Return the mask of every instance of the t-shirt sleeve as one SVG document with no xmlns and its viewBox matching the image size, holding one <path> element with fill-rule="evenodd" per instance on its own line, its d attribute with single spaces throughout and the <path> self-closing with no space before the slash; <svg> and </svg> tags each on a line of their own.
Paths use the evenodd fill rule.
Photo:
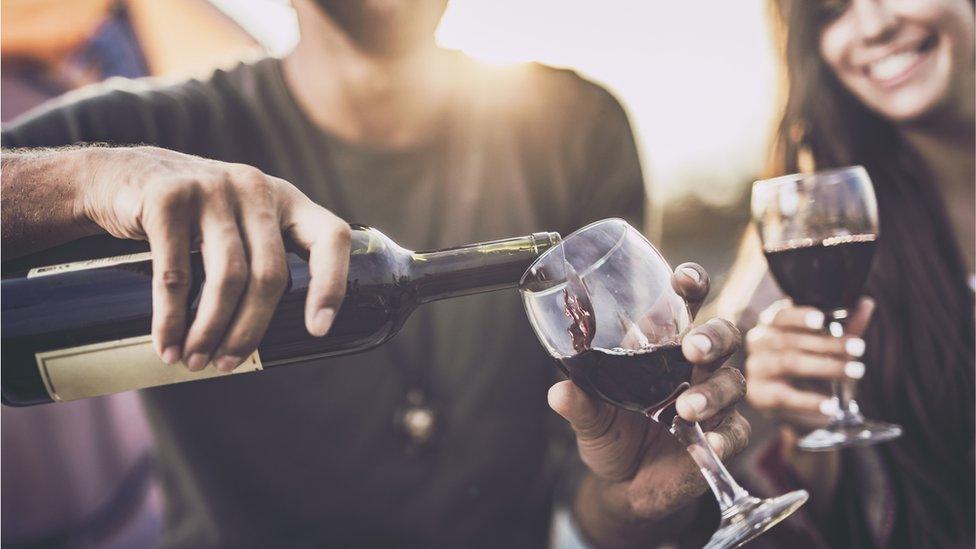
<svg viewBox="0 0 976 549">
<path fill-rule="evenodd" d="M 645 220 L 645 208 L 647 200 L 642 169 L 640 164 L 637 145 L 627 114 L 621 104 L 607 90 L 599 89 L 597 93 L 600 99 L 600 103 L 588 120 L 582 121 L 583 128 L 575 145 L 579 149 L 573 153 L 579 159 L 580 169 L 575 182 L 575 195 L 579 198 L 573 200 L 576 218 L 583 224 L 610 217 L 621 217 L 639 229 L 643 229 Z"/>
<path fill-rule="evenodd" d="M 129 81 L 117 79 L 75 91 L 48 102 L 3 126 L 0 138 L 3 148 L 29 148 L 92 144 L 125 145 L 152 145 L 178 150 L 191 150 L 195 148 L 191 123 L 200 124 L 201 117 L 206 118 L 206 110 L 198 107 L 199 102 L 191 101 L 194 92 L 192 83 L 162 87 L 155 86 L 149 81 Z"/>
</svg>

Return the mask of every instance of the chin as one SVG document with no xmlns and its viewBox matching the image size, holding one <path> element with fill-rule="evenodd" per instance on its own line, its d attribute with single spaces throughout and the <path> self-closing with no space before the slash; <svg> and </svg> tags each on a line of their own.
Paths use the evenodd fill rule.
<svg viewBox="0 0 976 549">
<path fill-rule="evenodd" d="M 932 117 L 942 110 L 942 105 L 946 102 L 940 99 L 945 94 L 927 92 L 925 93 L 899 94 L 905 96 L 889 98 L 883 101 L 865 101 L 866 105 L 884 118 L 894 123 L 907 123 L 921 121 Z"/>
</svg>

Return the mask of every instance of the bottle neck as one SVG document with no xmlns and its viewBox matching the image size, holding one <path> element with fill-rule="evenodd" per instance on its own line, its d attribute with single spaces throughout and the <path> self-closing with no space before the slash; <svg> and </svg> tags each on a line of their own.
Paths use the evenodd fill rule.
<svg viewBox="0 0 976 549">
<path fill-rule="evenodd" d="M 417 291 L 418 301 L 422 303 L 448 298 L 515 287 L 528 267 L 543 252 L 561 241 L 559 234 L 551 231 L 520 237 L 468 245 L 461 247 L 435 251 L 413 253 L 411 260 L 411 279 Z"/>
</svg>

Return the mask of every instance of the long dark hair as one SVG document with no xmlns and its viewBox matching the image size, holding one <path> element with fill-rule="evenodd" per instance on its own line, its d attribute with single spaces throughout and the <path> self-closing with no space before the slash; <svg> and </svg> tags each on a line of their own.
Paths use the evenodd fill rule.
<svg viewBox="0 0 976 549">
<path fill-rule="evenodd" d="M 868 416 L 901 424 L 905 432 L 900 440 L 877 447 L 893 472 L 898 508 L 895 531 L 908 538 L 894 541 L 911 546 L 953 547 L 972 544 L 974 532 L 974 402 L 976 387 L 974 380 L 974 297 L 967 283 L 966 268 L 937 189 L 918 157 L 901 141 L 892 124 L 866 108 L 842 86 L 820 56 L 819 35 L 832 16 L 822 2 L 806 0 L 772 0 L 773 13 L 779 24 L 787 74 L 787 93 L 784 114 L 775 139 L 772 169 L 780 174 L 801 171 L 801 159 L 812 157 L 817 169 L 859 164 L 866 168 L 874 183 L 879 206 L 881 237 L 867 291 L 878 303 L 866 336 L 868 373 L 859 385 L 859 401 Z"/>
</svg>

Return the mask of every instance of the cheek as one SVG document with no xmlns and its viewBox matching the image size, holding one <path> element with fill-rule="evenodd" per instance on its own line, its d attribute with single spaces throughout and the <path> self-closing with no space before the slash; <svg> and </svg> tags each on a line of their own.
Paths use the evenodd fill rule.
<svg viewBox="0 0 976 549">
<path fill-rule="evenodd" d="M 971 57 L 974 44 L 974 10 L 973 3 L 969 0 L 891 0 L 891 9 L 904 19 L 935 30 L 944 39 L 948 39 L 955 54 Z"/>
<path fill-rule="evenodd" d="M 974 11 L 973 4 L 965 0 L 961 0 L 962 5 L 958 5 L 956 11 L 952 12 L 948 19 L 946 26 L 949 27 L 958 56 L 962 58 L 968 62 L 972 60 L 974 52 L 974 43 L 976 43 L 976 21 L 974 21 Z"/>
<path fill-rule="evenodd" d="M 847 45 L 849 42 L 849 37 L 844 28 L 839 22 L 835 23 L 825 28 L 821 34 L 819 42 L 819 52 L 826 65 L 832 69 L 842 80 L 844 70 L 847 65 L 845 60 L 846 56 Z"/>
</svg>

